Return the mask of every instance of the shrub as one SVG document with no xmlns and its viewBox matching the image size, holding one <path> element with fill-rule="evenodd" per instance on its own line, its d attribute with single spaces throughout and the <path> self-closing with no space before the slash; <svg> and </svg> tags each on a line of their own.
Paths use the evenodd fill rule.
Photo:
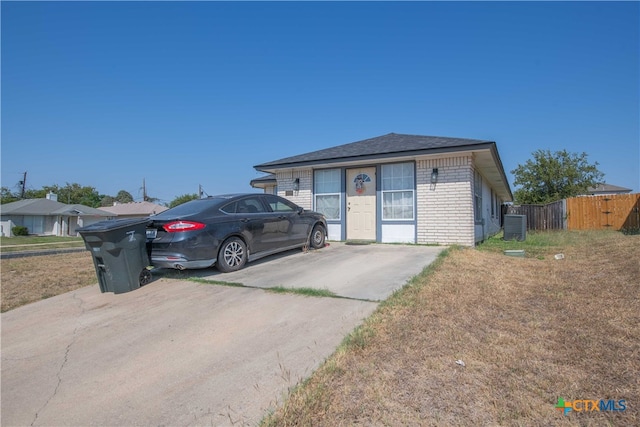
<svg viewBox="0 0 640 427">
<path fill-rule="evenodd" d="M 12 228 L 12 232 L 14 236 L 26 236 L 30 233 L 28 233 L 28 228 L 24 226 L 15 226 Z"/>
</svg>

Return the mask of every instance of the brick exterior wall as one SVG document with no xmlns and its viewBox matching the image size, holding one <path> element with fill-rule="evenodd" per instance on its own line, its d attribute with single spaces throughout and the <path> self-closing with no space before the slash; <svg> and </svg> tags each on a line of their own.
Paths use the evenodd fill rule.
<svg viewBox="0 0 640 427">
<path fill-rule="evenodd" d="M 306 209 L 312 209 L 313 205 L 312 194 L 312 169 L 305 169 L 305 170 L 282 172 L 276 173 L 278 195 L 283 197 Z M 294 191 L 294 182 L 297 177 L 299 180 L 299 191 Z M 286 191 L 293 192 L 293 195 L 288 196 Z"/>
<path fill-rule="evenodd" d="M 416 193 L 417 205 L 416 232 L 418 244 L 429 244 L 475 246 L 477 231 L 480 235 L 480 240 L 487 231 L 492 234 L 499 225 L 494 224 L 490 215 L 485 215 L 486 226 L 475 223 L 474 206 L 474 175 L 473 156 L 469 155 L 431 159 L 423 159 L 416 161 Z M 281 172 L 277 173 L 277 190 L 279 195 L 306 209 L 313 209 L 313 170 L 309 169 Z M 483 190 L 483 209 L 490 209 L 491 197 L 490 189 L 486 186 Z M 431 183 L 431 174 L 433 168 L 438 168 L 438 177 L 436 185 Z M 299 191 L 294 190 L 294 179 L 299 179 Z M 487 228 L 483 234 L 483 226 Z"/>
<path fill-rule="evenodd" d="M 457 244 L 467 246 L 474 246 L 475 242 L 474 233 L 473 178 L 473 160 L 471 155 L 437 159 L 421 160 L 417 161 L 416 168 L 417 200 L 417 243 L 424 244 Z M 431 184 L 431 174 L 433 168 L 438 168 L 438 178 L 436 184 Z"/>
</svg>

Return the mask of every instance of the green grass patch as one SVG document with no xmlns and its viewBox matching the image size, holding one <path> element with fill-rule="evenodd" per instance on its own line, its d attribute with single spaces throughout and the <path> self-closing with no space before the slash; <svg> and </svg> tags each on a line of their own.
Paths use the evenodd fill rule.
<svg viewBox="0 0 640 427">
<path fill-rule="evenodd" d="M 63 248 L 84 247 L 84 242 L 81 237 L 38 236 L 18 236 L 12 237 L 0 236 L 0 249 L 3 253 L 7 252 L 26 251 L 41 250 Z"/>
<path fill-rule="evenodd" d="M 319 289 L 303 287 L 301 288 L 291 288 L 280 286 L 269 288 L 265 288 L 265 291 L 276 293 L 283 293 L 294 294 L 312 297 L 324 297 L 339 298 L 339 296 L 332 292 L 327 289 Z"/>
<path fill-rule="evenodd" d="M 190 277 L 192 278 L 186 278 L 186 281 L 187 280 L 198 283 L 210 285 L 217 285 L 231 287 L 246 287 L 244 284 L 236 282 L 229 282 L 223 281 L 211 280 L 200 278 Z"/>
<path fill-rule="evenodd" d="M 256 289 L 260 289 L 269 292 L 283 294 L 294 294 L 312 297 L 322 297 L 341 298 L 341 297 L 327 289 L 301 288 L 290 288 L 279 286 L 267 288 L 247 286 L 242 283 L 236 282 L 230 282 L 222 281 L 191 277 L 185 279 L 193 282 L 210 285 L 215 285 L 231 287 L 238 287 Z"/>
<path fill-rule="evenodd" d="M 502 232 L 486 240 L 477 246 L 477 250 L 491 252 L 502 253 L 506 250 L 524 250 L 526 258 L 537 258 L 542 259 L 546 256 L 561 252 L 567 247 L 575 245 L 579 242 L 595 238 L 596 233 L 602 233 L 602 231 L 597 232 L 591 231 L 569 231 L 560 230 L 556 231 L 528 231 L 524 241 L 508 240 L 504 240 Z"/>
<path fill-rule="evenodd" d="M 0 243 L 2 246 L 9 245 L 26 245 L 48 243 L 63 243 L 70 242 L 83 243 L 82 237 L 71 237 L 49 236 L 18 236 L 12 237 L 0 236 Z"/>
<path fill-rule="evenodd" d="M 365 348 L 371 340 L 376 335 L 375 328 L 373 328 L 371 322 L 366 322 L 363 324 L 358 326 L 350 333 L 344 338 L 341 344 L 338 349 L 338 351 L 345 351 L 352 350 L 356 349 L 361 350 Z"/>
</svg>

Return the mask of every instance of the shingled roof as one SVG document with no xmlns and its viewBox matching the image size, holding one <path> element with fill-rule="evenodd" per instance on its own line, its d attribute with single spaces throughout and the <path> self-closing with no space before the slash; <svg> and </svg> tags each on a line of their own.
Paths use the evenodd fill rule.
<svg viewBox="0 0 640 427">
<path fill-rule="evenodd" d="M 466 149 L 481 148 L 480 146 L 494 145 L 496 143 L 491 141 L 457 138 L 413 135 L 390 133 L 389 134 L 333 147 L 304 154 L 290 157 L 254 166 L 258 170 L 286 167 L 290 167 L 342 161 L 347 161 L 393 157 L 400 155 L 405 156 L 416 154 L 432 154 L 443 152 L 461 151 Z"/>
<path fill-rule="evenodd" d="M 2 215 L 19 215 L 42 216 L 60 215 L 81 216 L 96 216 L 107 217 L 111 215 L 107 212 L 87 206 L 78 204 L 66 204 L 52 200 L 46 199 L 24 199 L 22 200 L 5 204 L 0 207 L 0 211 Z"/>
<path fill-rule="evenodd" d="M 118 216 L 148 216 L 161 213 L 169 208 L 146 201 L 138 202 L 124 203 L 106 207 L 101 207 L 100 209 L 111 213 Z"/>
</svg>

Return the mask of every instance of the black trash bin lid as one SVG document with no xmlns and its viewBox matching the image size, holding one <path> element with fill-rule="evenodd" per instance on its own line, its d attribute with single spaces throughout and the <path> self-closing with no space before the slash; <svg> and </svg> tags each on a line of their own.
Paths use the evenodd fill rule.
<svg viewBox="0 0 640 427">
<path fill-rule="evenodd" d="M 76 229 L 77 232 L 102 232 L 128 227 L 144 224 L 149 224 L 151 219 L 144 217 L 146 218 L 138 218 L 120 219 L 106 220 L 102 221 L 80 228 Z"/>
</svg>

